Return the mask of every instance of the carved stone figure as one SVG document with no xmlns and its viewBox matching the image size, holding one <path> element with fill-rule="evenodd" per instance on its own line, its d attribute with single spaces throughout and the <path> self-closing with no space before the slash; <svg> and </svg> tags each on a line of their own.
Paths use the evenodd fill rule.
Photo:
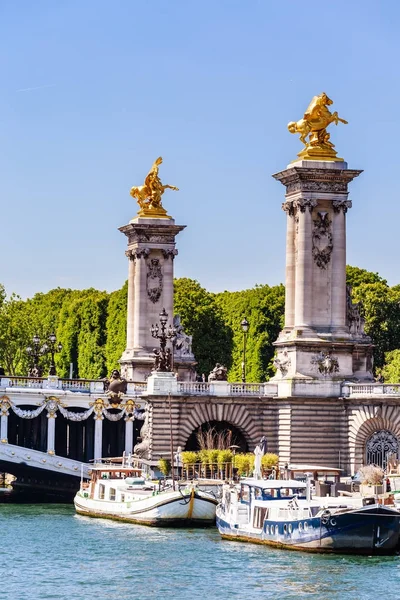
<svg viewBox="0 0 400 600">
<path fill-rule="evenodd" d="M 145 412 L 144 421 L 142 427 L 140 431 L 140 435 L 141 441 L 135 445 L 134 449 L 134 453 L 141 458 L 150 459 L 150 444 L 151 440 L 150 423 L 150 414 L 147 408 Z"/>
<path fill-rule="evenodd" d="M 322 95 L 314 96 L 304 114 L 303 118 L 296 122 L 289 122 L 288 127 L 289 133 L 300 133 L 300 139 L 305 146 L 304 150 L 297 155 L 304 160 L 319 160 L 317 159 L 342 161 L 343 159 L 337 158 L 337 154 L 330 139 L 330 135 L 327 131 L 327 127 L 332 123 L 338 124 L 340 122 L 347 125 L 347 121 L 339 117 L 336 111 L 331 113 L 328 107 L 334 103 L 323 91 Z"/>
<path fill-rule="evenodd" d="M 161 267 L 159 259 L 151 259 L 148 267 L 147 278 L 147 292 L 148 296 L 153 303 L 156 303 L 159 299 L 161 295 L 163 287 L 163 276 Z"/>
<path fill-rule="evenodd" d="M 119 402 L 120 398 L 126 393 L 127 389 L 127 381 L 121 376 L 119 371 L 115 369 L 111 372 L 110 378 L 105 380 L 105 387 L 107 387 L 106 392 L 110 399 L 111 403 L 114 403 L 115 401 Z"/>
<path fill-rule="evenodd" d="M 337 358 L 332 356 L 331 352 L 323 353 L 325 352 L 320 352 L 320 353 L 311 358 L 311 364 L 317 366 L 319 373 L 324 375 L 328 375 L 339 372 L 339 363 Z"/>
<path fill-rule="evenodd" d="M 276 368 L 281 372 L 282 376 L 286 375 L 291 365 L 291 360 L 286 349 L 285 349 L 274 359 L 273 363 Z"/>
<path fill-rule="evenodd" d="M 317 265 L 322 269 L 326 269 L 327 265 L 329 264 L 333 248 L 331 228 L 331 223 L 328 212 L 323 211 L 317 212 L 317 219 L 314 220 L 314 226 L 312 236 L 312 254 Z"/>
<path fill-rule="evenodd" d="M 180 315 L 175 315 L 173 321 L 173 326 L 176 332 L 176 336 L 174 344 L 176 356 L 180 358 L 183 357 L 193 357 L 192 350 L 192 336 L 187 335 L 184 330 L 180 320 Z"/>
<path fill-rule="evenodd" d="M 219 363 L 216 363 L 216 365 L 214 368 L 210 373 L 208 377 L 208 381 L 210 382 L 215 381 L 227 381 L 227 368 Z"/>
<path fill-rule="evenodd" d="M 164 350 L 160 348 L 153 348 L 153 352 L 155 356 L 154 361 L 154 371 L 163 372 L 170 372 L 172 369 L 172 353 L 169 347 Z"/>
<path fill-rule="evenodd" d="M 351 294 L 352 288 L 348 284 L 346 287 L 346 314 L 347 324 L 349 328 L 350 333 L 356 337 L 365 336 L 364 328 L 365 320 L 362 315 L 362 303 L 353 303 L 351 298 Z"/>
<path fill-rule="evenodd" d="M 132 187 L 129 194 L 136 199 L 140 207 L 139 216 L 153 218 L 170 218 L 162 205 L 162 196 L 165 190 L 168 189 L 178 191 L 177 186 L 163 185 L 158 175 L 159 170 L 159 166 L 162 162 L 162 157 L 158 157 L 154 162 L 151 169 L 145 179 L 144 186 Z"/>
</svg>

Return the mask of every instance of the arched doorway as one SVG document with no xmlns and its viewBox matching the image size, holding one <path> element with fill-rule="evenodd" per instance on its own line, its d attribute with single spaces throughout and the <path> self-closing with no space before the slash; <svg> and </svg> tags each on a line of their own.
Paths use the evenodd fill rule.
<svg viewBox="0 0 400 600">
<path fill-rule="evenodd" d="M 384 469 L 386 469 L 388 457 L 393 454 L 399 459 L 399 442 L 396 436 L 388 430 L 380 430 L 374 432 L 369 438 L 366 443 L 366 464 L 374 464 Z"/>
<path fill-rule="evenodd" d="M 185 446 L 185 451 L 197 451 L 203 448 L 211 449 L 212 448 L 218 449 L 227 448 L 231 446 L 238 446 L 235 452 L 248 452 L 248 444 L 241 430 L 226 421 L 209 421 L 196 428 L 189 437 Z"/>
</svg>

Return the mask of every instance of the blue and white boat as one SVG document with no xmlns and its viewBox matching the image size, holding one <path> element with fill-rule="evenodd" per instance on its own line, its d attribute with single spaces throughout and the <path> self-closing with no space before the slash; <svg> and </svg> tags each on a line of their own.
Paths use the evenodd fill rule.
<svg viewBox="0 0 400 600">
<path fill-rule="evenodd" d="M 400 536 L 400 514 L 396 509 L 374 503 L 364 505 L 360 498 L 356 506 L 353 499 L 311 498 L 310 484 L 292 480 L 274 480 L 246 479 L 237 484 L 224 484 L 222 500 L 216 510 L 217 526 L 223 538 L 239 541 L 258 543 L 287 549 L 329 553 L 386 554 L 394 553 L 398 548 Z"/>
</svg>

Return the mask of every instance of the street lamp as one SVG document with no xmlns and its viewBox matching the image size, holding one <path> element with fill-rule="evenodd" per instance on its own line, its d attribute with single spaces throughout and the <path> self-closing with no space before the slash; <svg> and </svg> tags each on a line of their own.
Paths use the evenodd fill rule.
<svg viewBox="0 0 400 600">
<path fill-rule="evenodd" d="M 30 377 L 42 377 L 43 371 L 39 364 L 39 359 L 45 352 L 44 347 L 45 346 L 41 347 L 41 341 L 38 335 L 35 334 L 32 339 L 32 345 L 27 347 L 26 350 L 27 355 L 31 358 L 31 364 L 29 368 L 28 375 Z"/>
<path fill-rule="evenodd" d="M 50 353 L 51 357 L 51 362 L 49 372 L 49 376 L 56 376 L 56 368 L 54 362 L 54 356 L 56 352 L 61 352 L 62 348 L 62 344 L 57 342 L 56 335 L 53 333 L 51 333 L 48 338 L 48 343 L 43 345 L 43 348 L 46 348 L 45 353 Z"/>
<path fill-rule="evenodd" d="M 241 323 L 241 327 L 243 332 L 243 345 L 242 366 L 242 382 L 245 383 L 246 381 L 246 349 L 247 335 L 249 327 L 249 324 L 246 318 L 247 317 L 244 317 Z"/>
<path fill-rule="evenodd" d="M 152 325 L 150 330 L 152 337 L 159 340 L 160 345 L 160 349 L 154 349 L 155 357 L 155 370 L 162 372 L 170 372 L 172 368 L 171 354 L 171 350 L 166 348 L 167 341 L 174 341 L 177 333 L 175 328 L 169 324 L 167 329 L 168 315 L 163 307 L 159 315 L 160 323 L 161 327 L 160 328 L 157 322 L 156 325 Z"/>
</svg>

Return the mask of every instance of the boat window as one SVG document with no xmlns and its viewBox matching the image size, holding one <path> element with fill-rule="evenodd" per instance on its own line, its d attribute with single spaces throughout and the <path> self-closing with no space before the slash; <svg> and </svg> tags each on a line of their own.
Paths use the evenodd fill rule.
<svg viewBox="0 0 400 600">
<path fill-rule="evenodd" d="M 304 531 L 307 531 L 309 527 L 308 522 L 304 522 Z"/>
<path fill-rule="evenodd" d="M 267 524 L 265 528 L 266 533 L 269 534 L 270 532 L 270 528 L 268 524 Z"/>
<path fill-rule="evenodd" d="M 115 488 L 110 488 L 109 495 L 110 502 L 111 501 L 115 501 L 116 497 L 116 492 Z"/>
<path fill-rule="evenodd" d="M 261 488 L 256 487 L 255 489 L 254 487 L 254 495 L 255 499 L 262 499 L 262 492 Z"/>
<path fill-rule="evenodd" d="M 257 529 L 262 529 L 264 521 L 266 517 L 267 512 L 267 508 L 258 506 L 256 506 L 254 512 L 253 526 Z"/>
<path fill-rule="evenodd" d="M 121 494 L 121 502 L 125 502 L 125 495 L 123 494 Z"/>
<path fill-rule="evenodd" d="M 99 486 L 99 499 L 104 499 L 105 495 L 105 486 L 101 484 Z"/>
<path fill-rule="evenodd" d="M 291 535 L 293 528 L 291 522 L 288 526 L 288 530 Z"/>
<path fill-rule="evenodd" d="M 303 530 L 303 523 L 301 522 L 299 522 L 298 527 L 299 531 L 302 532 Z"/>
<path fill-rule="evenodd" d="M 311 515 L 312 517 L 316 516 L 320 509 L 320 507 L 318 506 L 312 506 L 311 508 L 310 506 Z"/>
<path fill-rule="evenodd" d="M 288 529 L 287 528 L 287 524 L 284 524 L 283 531 L 284 529 L 284 534 L 287 534 Z"/>
<path fill-rule="evenodd" d="M 262 495 L 264 500 L 269 500 L 276 497 L 276 490 L 274 489 L 267 489 L 269 488 L 262 490 Z"/>
<path fill-rule="evenodd" d="M 240 493 L 240 500 L 243 502 L 249 502 L 250 495 L 249 490 L 249 486 L 247 485 L 243 485 L 242 483 Z"/>
</svg>

